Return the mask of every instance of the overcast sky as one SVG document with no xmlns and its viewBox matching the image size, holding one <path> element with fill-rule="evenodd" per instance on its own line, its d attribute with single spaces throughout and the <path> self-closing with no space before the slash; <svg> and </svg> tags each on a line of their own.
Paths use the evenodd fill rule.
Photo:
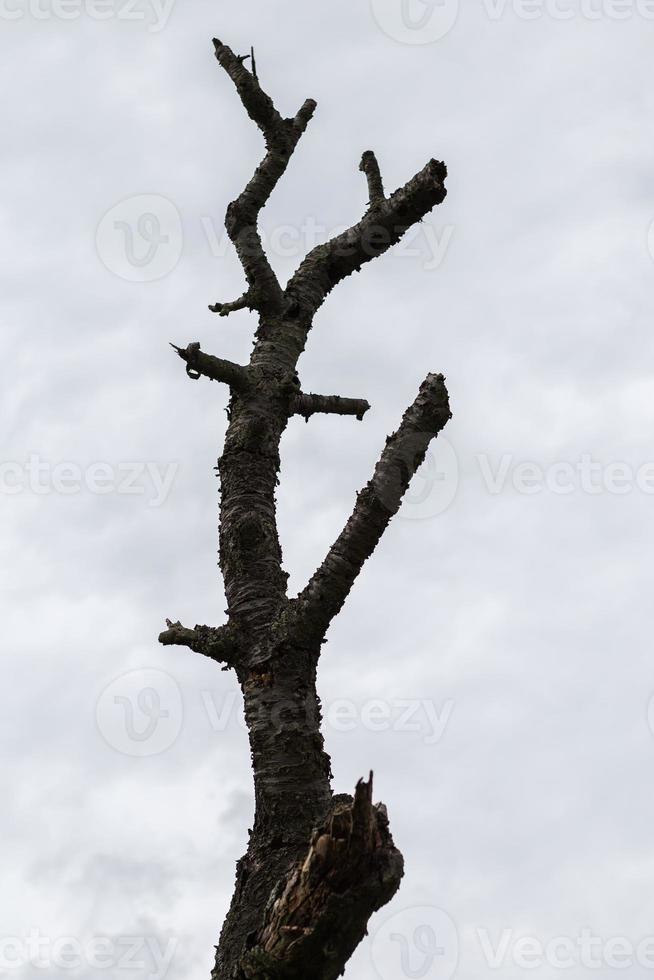
<svg viewBox="0 0 654 980">
<path fill-rule="evenodd" d="M 358 165 L 363 149 L 375 149 L 390 191 L 435 157 L 448 162 L 448 199 L 399 247 L 337 288 L 319 313 L 300 367 L 304 389 L 370 399 L 367 419 L 321 418 L 291 424 L 284 438 L 278 517 L 291 589 L 301 589 L 343 524 L 384 443 L 429 370 L 446 373 L 454 416 L 331 632 L 318 679 L 337 791 L 349 791 L 371 767 L 407 865 L 402 890 L 378 915 L 345 974 L 351 980 L 651 977 L 654 971 L 654 740 L 651 568 L 654 549 L 654 378 L 652 368 L 654 169 L 654 3 L 643 0 L 480 0 L 375 0 L 256 3 L 251 0 L 0 0 L 3 143 L 0 229 L 3 340 L 0 474 L 3 678 L 0 723 L 4 777 L 0 976 L 207 980 L 253 809 L 249 758 L 235 677 L 186 649 L 157 646 L 165 618 L 220 625 L 225 603 L 217 568 L 217 484 L 213 470 L 225 434 L 227 393 L 216 384 L 190 381 L 167 344 L 199 340 L 208 352 L 245 361 L 255 322 L 247 311 L 219 321 L 206 306 L 242 293 L 242 271 L 222 231 L 223 212 L 261 159 L 262 142 L 213 56 L 212 35 L 244 53 L 255 45 L 259 77 L 286 116 L 312 96 L 319 108 L 261 222 L 272 260 L 284 282 L 309 248 L 362 215 L 367 192 Z"/>
</svg>

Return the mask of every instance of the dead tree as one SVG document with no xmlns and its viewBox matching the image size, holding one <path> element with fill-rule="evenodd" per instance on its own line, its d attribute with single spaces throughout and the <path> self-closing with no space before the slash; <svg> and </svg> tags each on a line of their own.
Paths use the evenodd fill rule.
<svg viewBox="0 0 654 980">
<path fill-rule="evenodd" d="M 315 672 L 328 627 L 342 607 L 355 580 L 395 513 L 430 443 L 451 417 L 443 375 L 429 373 L 395 433 L 389 437 L 369 482 L 358 495 L 351 518 L 300 595 L 289 599 L 276 521 L 280 439 L 292 415 L 308 417 L 318 412 L 362 418 L 370 407 L 364 399 L 303 393 L 296 370 L 317 310 L 337 283 L 395 245 L 406 231 L 445 199 L 446 165 L 433 159 L 401 188 L 387 196 L 374 152 L 364 152 L 360 167 L 367 181 L 369 203 L 363 218 L 345 232 L 312 249 L 283 289 L 262 247 L 257 221 L 317 106 L 307 99 L 293 118 L 283 118 L 259 84 L 252 56 L 237 56 L 224 43 L 214 40 L 216 58 L 234 84 L 246 111 L 263 133 L 267 153 L 249 183 L 227 210 L 226 228 L 244 269 L 248 288 L 239 299 L 210 307 L 222 317 L 241 309 L 255 310 L 259 322 L 249 364 L 236 364 L 203 352 L 197 342 L 176 350 L 192 379 L 206 378 L 229 385 L 229 423 L 218 467 L 220 482 L 220 562 L 228 604 L 224 626 L 187 628 L 169 621 L 160 643 L 184 645 L 236 672 L 244 699 L 254 774 L 256 810 L 246 855 L 238 862 L 234 896 L 217 947 L 213 979 L 330 980 L 339 976 L 365 933 L 370 916 L 394 896 L 403 873 L 403 860 L 391 837 L 385 806 L 373 804 L 372 778 L 358 783 L 353 797 L 332 793 L 330 760 L 323 747 Z"/>
</svg>

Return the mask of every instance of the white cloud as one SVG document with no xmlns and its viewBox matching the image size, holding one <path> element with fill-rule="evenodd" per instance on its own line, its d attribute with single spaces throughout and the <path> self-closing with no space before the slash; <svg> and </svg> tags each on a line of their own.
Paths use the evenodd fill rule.
<svg viewBox="0 0 654 980">
<path fill-rule="evenodd" d="M 189 383 L 166 344 L 194 341 L 225 357 L 247 358 L 254 320 L 242 312 L 218 323 L 205 306 L 240 295 L 242 275 L 233 254 L 212 255 L 203 218 L 219 228 L 225 208 L 260 158 L 261 142 L 212 56 L 212 34 L 245 51 L 254 42 L 260 77 L 286 114 L 314 96 L 319 109 L 263 219 L 268 232 L 314 220 L 326 228 L 358 219 L 367 196 L 357 167 L 362 149 L 375 147 L 389 189 L 402 183 L 434 155 L 449 163 L 449 197 L 429 221 L 454 233 L 439 266 L 390 253 L 335 290 L 319 315 L 300 369 L 309 388 L 370 399 L 367 420 L 319 419 L 289 427 L 283 447 L 280 519 L 286 566 L 300 588 L 339 529 L 383 444 L 428 369 L 446 373 L 455 417 L 446 432 L 459 461 L 459 488 L 450 508 L 427 521 L 396 520 L 330 634 L 319 684 L 326 705 L 345 697 L 359 705 L 413 698 L 454 705 L 442 739 L 359 724 L 352 732 L 327 731 L 338 791 L 346 791 L 373 766 L 408 873 L 389 914 L 424 905 L 443 909 L 459 930 L 460 977 L 492 975 L 474 940 L 476 928 L 497 937 L 505 927 L 547 941 L 589 927 L 603 938 L 647 936 L 652 839 L 649 784 L 654 752 L 646 711 L 654 685 L 650 646 L 652 497 L 489 494 L 476 466 L 479 453 L 548 465 L 588 453 L 604 462 L 652 460 L 650 339 L 654 261 L 647 248 L 653 212 L 651 21 L 489 17 L 480 1 L 464 5 L 448 34 L 430 44 L 399 44 L 380 29 L 366 3 L 231 5 L 185 0 L 158 33 L 145 20 L 24 18 L 1 25 L 0 46 L 6 77 L 0 234 L 4 309 L 2 461 L 40 457 L 81 466 L 139 460 L 180 467 L 160 508 L 135 495 L 3 495 L 3 754 L 9 790 L 0 825 L 11 848 L 3 860 L 3 929 L 12 935 L 37 927 L 55 937 L 133 934 L 180 941 L 167 977 L 182 980 L 206 978 L 251 816 L 247 740 L 239 724 L 216 730 L 202 711 L 203 692 L 226 699 L 236 683 L 200 657 L 156 645 L 164 618 L 221 623 L 225 603 L 216 568 L 217 487 L 212 469 L 224 435 L 226 396 L 214 385 Z M 95 701 L 115 677 L 138 668 L 166 671 L 183 691 L 185 724 L 173 746 L 149 759 L 122 756 L 96 731 Z M 184 247 L 175 268 L 156 282 L 126 282 L 104 267 L 95 250 L 96 227 L 110 208 L 132 195 L 162 195 L 181 215 Z M 352 980 L 376 977 L 366 942 L 347 971 Z M 281 276 L 292 273 L 297 257 L 273 257 Z"/>
</svg>

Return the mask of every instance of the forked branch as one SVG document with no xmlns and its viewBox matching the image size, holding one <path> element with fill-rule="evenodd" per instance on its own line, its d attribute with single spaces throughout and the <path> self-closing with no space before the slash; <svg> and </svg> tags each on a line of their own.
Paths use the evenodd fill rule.
<svg viewBox="0 0 654 980">
<path fill-rule="evenodd" d="M 422 384 L 418 396 L 405 413 L 399 428 L 388 440 L 370 482 L 358 495 L 354 510 L 344 529 L 329 551 L 324 561 L 296 601 L 297 630 L 304 634 L 323 635 L 335 615 L 340 611 L 361 568 L 374 551 L 391 519 L 398 511 L 403 497 L 414 474 L 424 460 L 430 442 L 440 432 L 451 417 L 448 395 L 443 375 L 430 373 Z"/>
<path fill-rule="evenodd" d="M 376 160 L 370 150 L 360 165 L 368 179 L 372 207 L 357 224 L 309 252 L 288 284 L 286 292 L 305 317 L 312 317 L 334 286 L 368 262 L 377 257 L 399 242 L 405 232 L 444 200 L 447 192 L 444 186 L 447 170 L 445 164 L 433 159 L 417 174 L 388 198 L 383 197 L 383 188 Z"/>
<path fill-rule="evenodd" d="M 283 291 L 264 251 L 258 229 L 258 216 L 287 167 L 290 158 L 316 107 L 314 100 L 306 100 L 293 119 L 284 119 L 275 107 L 272 100 L 261 87 L 257 77 L 244 66 L 243 59 L 236 56 L 228 46 L 214 38 L 215 57 L 232 80 L 248 114 L 264 135 L 267 153 L 242 193 L 228 206 L 225 224 L 243 267 L 249 285 L 248 304 L 262 313 L 279 314 L 284 308 Z"/>
</svg>

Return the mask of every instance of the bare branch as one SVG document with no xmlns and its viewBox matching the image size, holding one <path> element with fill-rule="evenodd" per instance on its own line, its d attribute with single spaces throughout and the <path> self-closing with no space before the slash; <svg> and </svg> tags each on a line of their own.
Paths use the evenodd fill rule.
<svg viewBox="0 0 654 980">
<path fill-rule="evenodd" d="M 232 80 L 244 106 L 250 117 L 258 126 L 266 137 L 273 138 L 276 131 L 282 126 L 284 121 L 274 105 L 272 100 L 263 90 L 260 86 L 256 75 L 246 69 L 241 58 L 237 57 L 230 48 L 214 37 L 215 55 L 220 64 Z"/>
<path fill-rule="evenodd" d="M 289 303 L 309 319 L 320 306 L 334 286 L 352 273 L 361 269 L 362 265 L 382 254 L 398 242 L 407 230 L 443 201 L 447 193 L 444 184 L 447 173 L 446 164 L 432 159 L 420 172 L 388 198 L 381 199 L 375 195 L 376 203 L 358 223 L 326 243 L 317 246 L 307 255 L 287 285 L 286 294 Z M 371 164 L 369 160 L 365 165 L 370 187 Z"/>
<path fill-rule="evenodd" d="M 210 311 L 218 314 L 221 316 L 226 316 L 233 312 L 244 309 L 248 309 L 252 310 L 256 308 L 256 302 L 252 290 L 247 290 L 241 297 L 234 301 L 229 303 L 222 303 L 218 302 L 208 307 Z"/>
<path fill-rule="evenodd" d="M 202 376 L 227 384 L 232 388 L 238 390 L 245 390 L 248 386 L 248 374 L 247 367 L 201 352 L 199 342 L 195 342 L 182 349 L 173 343 L 169 344 L 186 363 L 187 374 L 194 380 L 198 380 Z"/>
<path fill-rule="evenodd" d="M 260 86 L 255 69 L 253 74 L 244 67 L 243 60 L 234 55 L 229 47 L 214 39 L 216 57 L 233 82 L 248 114 L 264 135 L 267 154 L 243 192 L 228 206 L 225 224 L 244 269 L 251 292 L 252 303 L 261 313 L 278 314 L 284 309 L 283 291 L 265 254 L 257 226 L 259 214 L 287 167 L 290 158 L 316 107 L 314 100 L 307 100 L 293 120 L 283 118 L 275 107 L 271 99 Z"/>
<path fill-rule="evenodd" d="M 174 623 L 167 619 L 167 629 L 159 635 L 159 642 L 164 646 L 173 645 L 185 646 L 218 662 L 231 666 L 238 652 L 239 646 L 232 629 L 228 626 L 216 628 L 197 625 L 192 629 L 183 627 L 179 621 Z"/>
<path fill-rule="evenodd" d="M 260 84 L 254 52 L 240 56 L 215 39 L 215 57 L 233 83 L 244 108 L 263 135 L 266 154 L 242 192 L 228 205 L 225 224 L 246 275 L 243 296 L 209 308 L 223 317 L 242 308 L 259 312 L 259 323 L 249 364 L 244 366 L 203 353 L 198 342 L 175 348 L 191 378 L 205 377 L 230 385 L 229 424 L 217 468 L 220 479 L 219 559 L 227 598 L 227 626 L 190 628 L 168 621 L 160 643 L 187 647 L 236 670 L 243 697 L 252 757 L 256 807 L 247 852 L 237 866 L 237 882 L 216 953 L 212 978 L 336 980 L 365 932 L 370 915 L 393 897 L 402 875 L 402 859 L 390 836 L 385 808 L 372 802 L 372 780 L 358 783 L 354 798 L 332 795 L 331 767 L 321 733 L 321 707 L 316 685 L 316 668 L 327 628 L 342 606 L 367 558 L 373 553 L 433 439 L 451 416 L 443 376 L 429 375 L 386 446 L 345 527 L 302 593 L 290 603 L 277 525 L 276 492 L 279 484 L 280 442 L 291 415 L 336 414 L 363 417 L 370 407 L 366 400 L 304 393 L 296 370 L 314 314 L 336 284 L 391 247 L 445 197 L 446 166 L 434 160 L 388 197 L 374 152 L 365 151 L 359 166 L 367 181 L 369 205 L 364 216 L 348 230 L 310 251 L 283 290 L 262 245 L 258 220 L 316 109 L 316 103 L 308 98 L 293 117 L 284 119 Z"/>
<path fill-rule="evenodd" d="M 293 120 L 293 125 L 300 135 L 304 132 L 315 111 L 317 104 L 313 99 L 307 99 L 300 108 Z"/>
<path fill-rule="evenodd" d="M 364 151 L 359 169 L 365 173 L 367 179 L 369 194 L 369 203 L 371 208 L 379 206 L 385 199 L 383 183 L 378 162 L 373 151 Z"/>
<path fill-rule="evenodd" d="M 313 414 L 319 413 L 345 415 L 353 415 L 361 422 L 366 412 L 371 408 L 367 400 L 345 398 L 338 396 L 326 396 L 314 394 L 298 393 L 294 400 L 294 414 L 303 416 L 307 422 Z"/>
<path fill-rule="evenodd" d="M 340 610 L 365 562 L 373 553 L 391 519 L 398 511 L 403 497 L 415 472 L 424 460 L 430 442 L 443 428 L 451 417 L 448 395 L 442 374 L 430 374 L 422 384 L 418 396 L 405 413 L 399 429 L 389 437 L 371 480 L 359 494 L 352 515 L 320 567 L 295 602 L 295 630 L 314 636 L 323 635 L 332 619 Z"/>
<path fill-rule="evenodd" d="M 403 859 L 393 842 L 384 805 L 372 806 L 372 772 L 368 782 L 359 781 L 353 798 L 336 806 L 322 827 L 316 830 L 305 858 L 292 867 L 278 897 L 269 903 L 267 918 L 254 949 L 245 955 L 241 965 L 246 978 L 319 977 L 323 980 L 334 980 L 342 974 L 345 965 L 367 932 L 368 921 L 372 914 L 389 901 L 397 891 L 403 874 Z"/>
</svg>

